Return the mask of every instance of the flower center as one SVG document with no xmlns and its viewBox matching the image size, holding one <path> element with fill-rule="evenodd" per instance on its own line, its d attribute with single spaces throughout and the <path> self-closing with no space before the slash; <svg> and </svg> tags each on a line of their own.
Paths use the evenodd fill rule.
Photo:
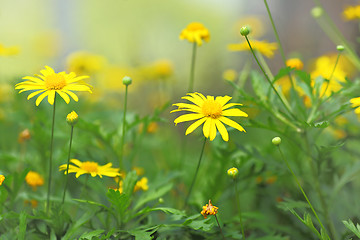
<svg viewBox="0 0 360 240">
<path fill-rule="evenodd" d="M 188 30 L 191 31 L 195 31 L 204 29 L 204 27 L 201 23 L 193 22 L 194 23 L 190 23 L 187 27 Z"/>
<path fill-rule="evenodd" d="M 50 75 L 46 77 L 45 82 L 45 87 L 49 90 L 59 90 L 64 89 L 62 88 L 66 86 L 66 81 L 64 76 L 60 74 L 55 74 L 57 73 Z"/>
<path fill-rule="evenodd" d="M 210 117 L 214 119 L 216 119 L 220 117 L 222 113 L 222 108 L 221 104 L 220 104 L 214 100 L 210 99 L 211 100 L 207 99 L 208 100 L 205 100 L 202 106 L 202 112 L 206 117 Z"/>
<path fill-rule="evenodd" d="M 90 173 L 92 172 L 96 172 L 94 173 L 98 172 L 98 164 L 94 162 L 85 161 L 87 162 L 83 162 L 81 166 L 81 170 L 82 169 Z"/>
</svg>

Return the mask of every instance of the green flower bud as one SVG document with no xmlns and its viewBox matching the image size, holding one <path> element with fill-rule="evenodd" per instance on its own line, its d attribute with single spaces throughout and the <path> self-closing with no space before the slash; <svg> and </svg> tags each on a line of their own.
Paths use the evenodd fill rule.
<svg viewBox="0 0 360 240">
<path fill-rule="evenodd" d="M 250 32 L 251 30 L 249 26 L 244 26 L 240 28 L 240 34 L 243 36 L 247 36 Z"/>
<path fill-rule="evenodd" d="M 158 201 L 160 204 L 164 203 L 164 199 L 163 198 L 159 198 Z"/>
<path fill-rule="evenodd" d="M 336 47 L 339 52 L 341 52 L 346 48 L 342 45 L 339 45 Z"/>
<path fill-rule="evenodd" d="M 323 12 L 323 9 L 320 7 L 314 7 L 311 11 L 311 13 L 314 18 L 318 18 L 322 16 Z"/>
<path fill-rule="evenodd" d="M 272 143 L 276 146 L 280 145 L 281 141 L 281 138 L 279 137 L 275 137 L 272 139 Z"/>
<path fill-rule="evenodd" d="M 233 178 L 235 178 L 238 174 L 239 172 L 237 168 L 234 167 L 227 170 L 227 175 Z"/>
<path fill-rule="evenodd" d="M 73 111 L 67 115 L 66 120 L 69 125 L 74 126 L 78 121 L 78 116 L 76 112 L 74 111 Z"/>
<path fill-rule="evenodd" d="M 132 79 L 130 77 L 126 76 L 122 79 L 124 85 L 128 86 L 129 85 L 132 83 Z"/>
</svg>

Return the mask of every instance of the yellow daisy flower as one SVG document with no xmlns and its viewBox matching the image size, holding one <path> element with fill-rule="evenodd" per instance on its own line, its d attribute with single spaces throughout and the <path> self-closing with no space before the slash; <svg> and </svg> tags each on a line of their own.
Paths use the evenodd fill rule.
<svg viewBox="0 0 360 240">
<path fill-rule="evenodd" d="M 33 188 L 34 192 L 38 186 L 42 186 L 44 184 L 44 180 L 42 176 L 38 173 L 34 171 L 29 171 L 26 176 L 25 179 L 26 183 Z"/>
<path fill-rule="evenodd" d="M 173 105 L 179 108 L 170 112 L 185 111 L 193 112 L 178 117 L 174 121 L 175 124 L 188 121 L 197 120 L 192 124 L 188 127 L 185 134 L 187 135 L 194 131 L 199 126 L 204 123 L 203 129 L 203 133 L 206 138 L 210 138 L 211 142 L 216 136 L 217 128 L 220 133 L 224 141 L 229 141 L 229 136 L 227 130 L 223 124 L 223 123 L 232 127 L 240 131 L 245 132 L 244 128 L 237 123 L 233 121 L 225 116 L 236 116 L 247 117 L 248 115 L 244 112 L 238 109 L 228 109 L 231 107 L 238 105 L 243 105 L 238 103 L 233 103 L 225 104 L 233 97 L 225 96 L 223 97 L 219 96 L 215 98 L 215 100 L 213 96 L 209 96 L 205 97 L 203 94 L 195 92 L 197 93 L 188 93 L 187 96 L 182 97 L 182 99 L 186 99 L 194 104 L 182 103 L 177 103 Z"/>
<path fill-rule="evenodd" d="M 137 180 L 135 187 L 134 188 L 134 192 L 136 192 L 140 190 L 147 191 L 149 189 L 148 184 L 148 179 L 145 177 L 141 178 L 138 182 Z"/>
<path fill-rule="evenodd" d="M 0 175 L 0 186 L 1 186 L 5 179 L 5 176 L 4 175 Z"/>
<path fill-rule="evenodd" d="M 210 39 L 210 34 L 208 29 L 204 27 L 204 25 L 198 22 L 192 22 L 184 29 L 182 31 L 179 36 L 180 40 L 184 40 L 185 39 L 192 43 L 196 42 L 198 46 L 201 46 L 202 44 L 202 40 L 206 41 L 207 43 Z"/>
<path fill-rule="evenodd" d="M 43 99 L 47 96 L 48 98 L 48 102 L 53 105 L 55 98 L 55 94 L 58 93 L 64 100 L 68 104 L 70 101 L 69 95 L 76 101 L 78 101 L 78 96 L 72 92 L 75 91 L 87 91 L 92 93 L 91 86 L 82 81 L 84 79 L 89 77 L 87 76 L 80 76 L 76 77 L 76 74 L 72 72 L 68 74 L 64 72 L 55 73 L 53 69 L 48 66 L 45 66 L 45 69 L 41 70 L 41 75 L 35 74 L 36 77 L 28 76 L 22 78 L 28 80 L 20 83 L 15 85 L 15 89 L 20 89 L 19 93 L 26 91 L 33 91 L 27 98 L 28 100 L 36 95 L 40 94 L 35 102 L 37 107 Z"/>
<path fill-rule="evenodd" d="M 269 58 L 271 58 L 274 56 L 274 52 L 278 49 L 278 47 L 277 43 L 270 43 L 265 40 L 264 41 L 252 40 L 251 39 L 250 44 L 254 51 L 256 51 Z M 250 51 L 250 48 L 247 42 L 241 42 L 243 43 L 233 44 L 229 44 L 228 46 L 228 50 L 233 51 Z"/>
<path fill-rule="evenodd" d="M 99 176 L 101 179 L 103 175 L 105 176 L 112 177 L 120 176 L 119 169 L 120 168 L 112 168 L 112 163 L 109 163 L 103 166 L 99 166 L 98 163 L 89 161 L 82 162 L 76 159 L 72 159 L 69 161 L 75 165 L 69 165 L 69 169 L 68 172 L 71 173 L 76 173 L 76 178 L 83 174 L 89 174 L 93 177 Z M 67 164 L 64 164 L 59 167 L 59 171 L 63 171 L 64 169 L 64 174 L 66 174 Z"/>
<path fill-rule="evenodd" d="M 348 6 L 344 9 L 343 13 L 343 17 L 347 20 L 349 21 L 351 20 L 360 19 L 360 5 L 356 5 L 358 6 Z"/>
<path fill-rule="evenodd" d="M 216 215 L 218 211 L 218 207 L 217 207 L 213 205 L 212 204 L 210 199 L 209 202 L 209 203 L 204 206 L 203 207 L 203 211 L 202 209 L 201 214 L 205 217 L 203 218 L 207 218 L 208 215 Z"/>
<path fill-rule="evenodd" d="M 287 60 L 286 61 L 286 66 L 299 70 L 303 69 L 304 64 L 303 63 L 299 58 L 291 58 Z"/>
</svg>

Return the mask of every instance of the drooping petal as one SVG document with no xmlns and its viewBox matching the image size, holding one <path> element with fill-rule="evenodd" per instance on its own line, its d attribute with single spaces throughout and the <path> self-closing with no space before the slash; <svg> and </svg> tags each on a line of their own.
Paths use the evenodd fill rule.
<svg viewBox="0 0 360 240">
<path fill-rule="evenodd" d="M 204 124 L 203 129 L 203 133 L 206 138 L 209 138 L 210 134 L 211 118 L 207 118 Z"/>
<path fill-rule="evenodd" d="M 38 90 L 40 91 L 36 91 L 28 95 L 27 100 L 28 100 L 37 95 L 40 93 L 44 92 L 46 90 Z"/>
<path fill-rule="evenodd" d="M 70 91 L 66 90 L 63 89 L 62 91 L 67 94 L 71 96 L 76 102 L 79 100 L 76 94 Z"/>
<path fill-rule="evenodd" d="M 43 99 L 47 96 L 48 96 L 49 92 L 47 91 L 43 92 L 36 100 L 36 106 L 38 106 Z"/>
<path fill-rule="evenodd" d="M 85 79 L 89 78 L 89 76 L 79 76 L 77 77 L 68 79 L 67 82 L 68 84 L 79 81 Z"/>
<path fill-rule="evenodd" d="M 198 106 L 192 104 L 182 103 L 175 103 L 177 104 L 173 104 L 173 106 L 177 106 L 180 109 L 186 108 L 187 109 L 191 109 L 195 112 L 201 113 L 199 112 L 201 112 L 201 108 Z"/>
<path fill-rule="evenodd" d="M 248 117 L 248 114 L 247 114 L 239 109 L 235 108 L 234 109 L 230 109 L 223 111 L 222 110 L 222 115 L 225 116 L 235 116 Z"/>
<path fill-rule="evenodd" d="M 206 122 L 204 121 L 208 118 L 205 117 L 203 118 L 198 120 L 189 126 L 186 131 L 185 134 L 186 135 L 190 134 L 192 132 L 204 122 Z"/>
<path fill-rule="evenodd" d="M 216 131 L 217 133 L 216 128 L 215 120 L 211 118 L 210 119 L 210 126 L 209 133 L 210 131 L 209 138 L 210 136 L 210 141 L 213 141 L 216 136 Z"/>
<path fill-rule="evenodd" d="M 229 139 L 229 135 L 228 132 L 223 124 L 217 119 L 215 121 L 216 126 L 219 131 L 221 135 L 223 140 L 226 141 L 230 140 Z"/>
<path fill-rule="evenodd" d="M 224 117 L 221 117 L 217 119 L 219 120 L 225 124 L 230 126 L 240 131 L 245 132 L 246 132 L 244 128 L 240 125 L 234 121 L 229 119 L 229 118 Z"/>
<path fill-rule="evenodd" d="M 56 92 L 60 95 L 60 98 L 61 96 L 68 105 L 70 101 L 70 100 L 69 96 L 61 90 L 57 90 Z"/>
<path fill-rule="evenodd" d="M 82 162 L 77 159 L 71 159 L 70 162 L 78 166 L 79 167 L 83 166 L 82 165 Z"/>
<path fill-rule="evenodd" d="M 29 80 L 34 83 L 40 84 L 44 84 L 44 81 L 38 78 L 37 78 L 30 76 L 26 76 L 21 79 L 25 79 Z"/>
<path fill-rule="evenodd" d="M 174 120 L 174 123 L 177 124 L 181 122 L 192 121 L 192 120 L 196 120 L 205 116 L 203 114 L 193 113 L 188 113 L 190 114 L 185 114 L 180 116 Z"/>
</svg>

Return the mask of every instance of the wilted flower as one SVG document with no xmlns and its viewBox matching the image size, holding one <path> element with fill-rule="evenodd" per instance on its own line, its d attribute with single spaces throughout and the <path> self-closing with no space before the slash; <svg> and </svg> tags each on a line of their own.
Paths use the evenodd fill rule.
<svg viewBox="0 0 360 240">
<path fill-rule="evenodd" d="M 213 205 L 212 204 L 210 199 L 209 202 L 209 203 L 204 206 L 203 207 L 203 211 L 202 209 L 201 214 L 205 217 L 203 218 L 207 218 L 208 215 L 216 215 L 218 211 L 218 207 L 217 207 Z"/>
</svg>

